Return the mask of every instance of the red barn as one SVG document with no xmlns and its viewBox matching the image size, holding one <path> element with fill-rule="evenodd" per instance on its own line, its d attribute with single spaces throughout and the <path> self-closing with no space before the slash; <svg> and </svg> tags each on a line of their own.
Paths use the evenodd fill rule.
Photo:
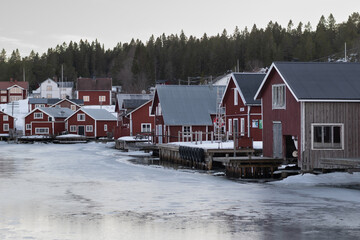
<svg viewBox="0 0 360 240">
<path fill-rule="evenodd" d="M 217 97 L 219 92 L 221 98 L 225 87 L 201 85 L 157 85 L 151 111 L 151 114 L 155 114 L 155 121 L 156 143 L 172 142 L 181 141 L 190 141 L 194 136 L 194 132 L 204 132 L 203 140 L 209 140 L 209 133 L 214 130 L 214 126 L 213 121 L 216 115 Z"/>
<path fill-rule="evenodd" d="M 0 112 L 0 137 L 3 136 L 8 137 L 10 129 L 14 129 L 14 117 L 1 111 Z"/>
<path fill-rule="evenodd" d="M 75 112 L 68 108 L 52 107 L 54 108 L 47 107 L 43 107 L 45 108 L 40 107 L 35 109 L 29 113 L 25 117 L 25 135 L 58 135 L 66 130 L 65 127 L 65 119 Z"/>
<path fill-rule="evenodd" d="M 222 106 L 225 107 L 226 124 L 226 131 L 231 136 L 234 132 L 238 133 L 242 137 L 246 137 L 250 138 L 254 141 L 262 141 L 262 131 L 261 100 L 254 100 L 255 94 L 265 76 L 263 73 L 232 73 L 227 84 L 226 89 L 222 98 Z"/>
<path fill-rule="evenodd" d="M 90 138 L 107 137 L 114 136 L 115 131 L 117 124 L 117 118 L 111 113 L 104 109 L 92 109 L 80 108 L 74 113 L 66 119 L 67 130 L 71 134 L 76 134 L 86 136 Z"/>
<path fill-rule="evenodd" d="M 82 99 L 84 101 L 84 105 L 111 105 L 112 82 L 112 78 L 78 78 L 77 80 L 76 91 L 77 97 L 78 99 Z"/>
<path fill-rule="evenodd" d="M 27 97 L 29 85 L 28 82 L 19 82 L 15 80 L 16 81 L 0 82 L 0 104 L 2 104 L 20 100 L 28 98 Z"/>
<path fill-rule="evenodd" d="M 304 170 L 310 170 L 323 167 L 322 161 L 335 162 L 341 162 L 348 158 L 360 158 L 360 83 L 359 79 L 360 73 L 360 63 L 317 63 L 285 62 L 274 62 L 254 97 L 262 100 L 263 112 L 263 156 L 287 159 L 297 157 L 298 165 Z"/>
</svg>

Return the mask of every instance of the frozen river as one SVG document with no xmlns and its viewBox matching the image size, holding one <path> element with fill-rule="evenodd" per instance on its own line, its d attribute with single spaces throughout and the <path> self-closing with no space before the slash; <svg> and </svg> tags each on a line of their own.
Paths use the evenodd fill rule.
<svg viewBox="0 0 360 240">
<path fill-rule="evenodd" d="M 279 182 L 267 183 L 251 183 L 231 180 L 192 170 L 177 170 L 154 165 L 133 164 L 128 156 L 112 148 L 112 144 L 98 144 L 94 143 L 71 145 L 37 144 L 24 145 L 0 143 L 0 239 L 137 239 L 175 240 L 250 239 L 360 239 L 360 174 L 334 174 L 318 176 L 307 175 L 291 177 Z"/>
</svg>

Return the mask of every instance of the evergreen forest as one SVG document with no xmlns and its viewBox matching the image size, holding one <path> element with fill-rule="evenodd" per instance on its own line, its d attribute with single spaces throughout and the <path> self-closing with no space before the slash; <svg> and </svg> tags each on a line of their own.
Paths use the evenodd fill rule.
<svg viewBox="0 0 360 240">
<path fill-rule="evenodd" d="M 259 28 L 254 24 L 251 29 L 246 28 L 241 31 L 237 26 L 231 34 L 225 30 L 215 36 L 209 36 L 205 33 L 201 38 L 186 36 L 184 32 L 169 35 L 151 36 L 146 43 L 134 39 L 129 43 L 119 43 L 112 49 L 104 49 L 103 45 L 97 41 L 90 42 L 86 41 L 63 43 L 53 48 L 49 48 L 46 53 L 40 54 L 32 51 L 29 56 L 21 57 L 18 49 L 9 54 L 3 49 L 0 53 L 0 81 L 7 81 L 11 79 L 23 80 L 24 73 L 30 85 L 30 91 L 36 89 L 40 83 L 48 78 L 62 78 L 62 65 L 64 81 L 74 81 L 79 77 L 111 77 L 114 85 L 122 85 L 124 91 L 131 93 L 136 93 L 155 85 L 155 80 L 168 80 L 176 84 L 181 83 L 186 84 L 188 77 L 220 76 L 230 71 L 234 71 L 237 64 L 240 71 L 257 71 L 262 68 L 269 67 L 273 61 L 338 61 L 344 59 L 345 43 L 347 47 L 347 61 L 360 61 L 360 16 L 356 11 L 348 17 L 347 22 L 337 23 L 332 13 L 327 17 L 322 16 L 316 26 L 312 27 L 310 23 L 304 24 L 300 22 L 296 25 L 290 20 L 287 26 L 283 27 L 276 22 L 269 22 L 266 28 Z"/>
</svg>

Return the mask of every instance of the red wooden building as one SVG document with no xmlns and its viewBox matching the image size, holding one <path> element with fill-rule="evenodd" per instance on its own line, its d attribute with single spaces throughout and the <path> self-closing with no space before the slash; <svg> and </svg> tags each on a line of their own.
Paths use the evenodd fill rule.
<svg viewBox="0 0 360 240">
<path fill-rule="evenodd" d="M 0 138 L 1 136 L 8 137 L 9 135 L 10 129 L 14 129 L 14 117 L 1 111 L 0 112 Z"/>
<path fill-rule="evenodd" d="M 194 132 L 200 132 L 204 133 L 203 140 L 211 139 L 209 133 L 214 130 L 214 126 L 213 121 L 216 114 L 217 99 L 218 93 L 222 96 L 224 89 L 224 87 L 202 85 L 157 85 L 151 110 L 151 114 L 155 115 L 155 122 L 154 124 L 156 137 L 155 142 L 158 143 L 182 141 L 189 141 L 194 138 Z"/>
<path fill-rule="evenodd" d="M 29 113 L 25 117 L 25 135 L 58 135 L 66 130 L 65 125 L 65 119 L 71 115 L 74 111 L 68 108 L 52 107 L 47 107 L 41 108 L 41 107 L 35 109 Z"/>
<path fill-rule="evenodd" d="M 92 109 L 80 108 L 70 116 L 66 120 L 67 131 L 71 134 L 76 134 L 86 136 L 90 138 L 109 137 L 114 136 L 115 130 L 117 126 L 117 118 L 111 113 L 104 109 Z"/>
<path fill-rule="evenodd" d="M 154 122 L 155 118 L 153 114 L 151 114 L 151 112 L 152 100 L 149 100 L 140 106 L 124 116 L 123 116 L 119 122 L 119 128 L 120 133 L 118 137 L 126 136 L 147 135 L 151 135 L 151 133 L 155 131 Z"/>
<path fill-rule="evenodd" d="M 78 99 L 82 99 L 84 101 L 84 105 L 111 105 L 112 83 L 112 79 L 110 78 L 78 78 L 77 80 L 76 91 L 76 95 Z"/>
<path fill-rule="evenodd" d="M 299 166 L 304 170 L 310 170 L 323 167 L 322 161 L 326 160 L 330 162 L 339 161 L 349 158 L 360 158 L 360 83 L 359 79 L 360 73 L 360 63 L 322 63 L 276 62 L 272 65 L 254 97 L 262 100 L 263 112 L 263 156 L 281 158 L 297 158 Z"/>
<path fill-rule="evenodd" d="M 222 106 L 225 107 L 226 127 L 227 134 L 231 136 L 235 132 L 242 137 L 250 138 L 254 141 L 262 141 L 262 131 L 261 100 L 254 100 L 255 94 L 265 76 L 263 73 L 231 73 L 222 100 Z"/>
<path fill-rule="evenodd" d="M 0 104 L 2 104 L 20 100 L 25 99 L 27 98 L 29 85 L 28 82 L 24 82 L 14 81 L 10 80 L 12 81 L 8 81 L 0 82 Z"/>
</svg>

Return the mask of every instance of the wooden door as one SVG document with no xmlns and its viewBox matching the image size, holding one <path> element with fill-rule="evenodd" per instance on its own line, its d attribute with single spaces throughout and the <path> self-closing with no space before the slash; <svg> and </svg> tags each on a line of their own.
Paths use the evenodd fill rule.
<svg viewBox="0 0 360 240">
<path fill-rule="evenodd" d="M 276 158 L 283 158 L 283 151 L 282 131 L 282 126 L 281 122 L 274 122 L 273 125 L 273 157 Z"/>
</svg>

